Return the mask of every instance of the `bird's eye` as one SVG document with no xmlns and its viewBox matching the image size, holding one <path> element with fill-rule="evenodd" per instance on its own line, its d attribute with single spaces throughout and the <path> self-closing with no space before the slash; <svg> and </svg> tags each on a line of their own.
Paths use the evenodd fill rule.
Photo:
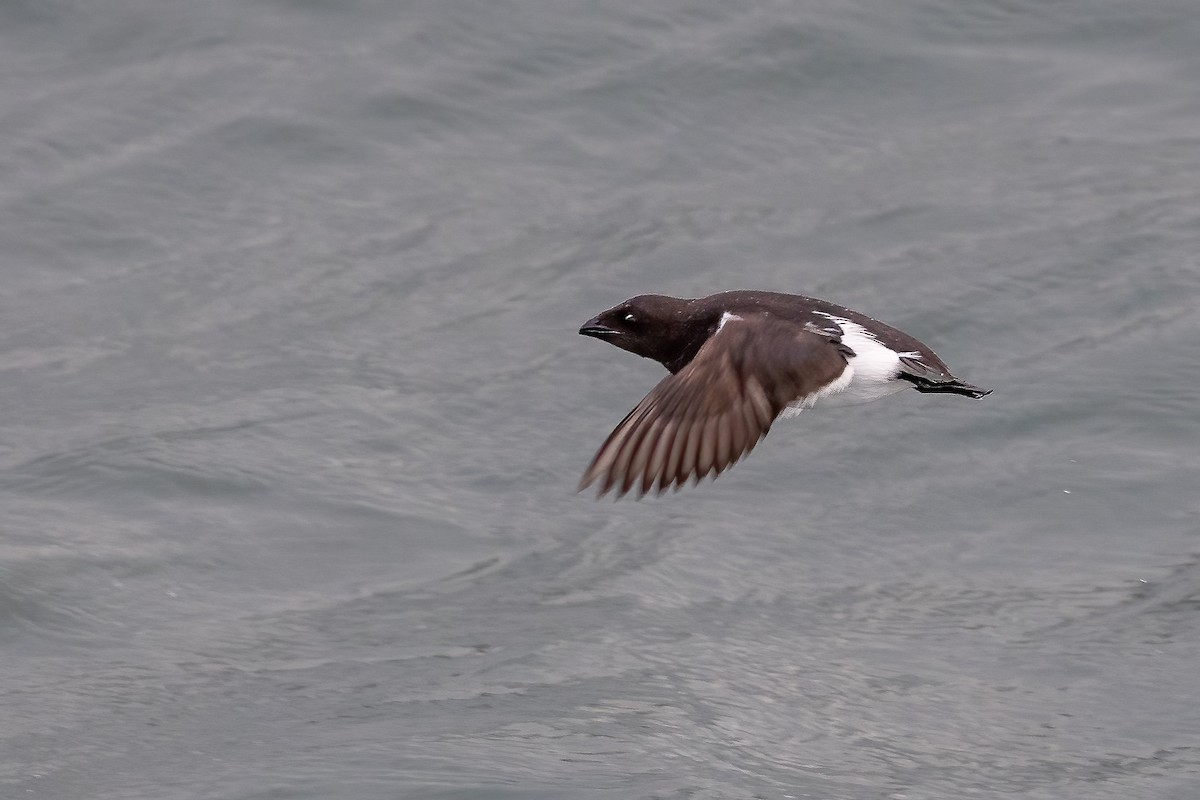
<svg viewBox="0 0 1200 800">
<path fill-rule="evenodd" d="M 626 322 L 632 322 L 636 321 L 634 315 L 630 313 L 631 314 L 627 314 L 624 318 Z"/>
</svg>

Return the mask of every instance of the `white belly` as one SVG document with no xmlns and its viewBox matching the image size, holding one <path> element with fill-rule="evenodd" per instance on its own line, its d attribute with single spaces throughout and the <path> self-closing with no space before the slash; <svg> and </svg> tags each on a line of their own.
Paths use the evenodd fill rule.
<svg viewBox="0 0 1200 800">
<path fill-rule="evenodd" d="M 837 380 L 808 396 L 791 403 L 783 414 L 784 418 L 796 415 L 805 408 L 811 408 L 819 402 L 823 405 L 838 406 L 869 402 L 903 390 L 912 384 L 898 378 L 900 370 L 900 354 L 882 344 L 864 328 L 856 323 L 833 315 L 826 315 L 843 330 L 842 342 L 857 354 L 849 359 L 846 368 Z M 903 353 L 907 356 L 917 356 L 917 353 Z"/>
</svg>

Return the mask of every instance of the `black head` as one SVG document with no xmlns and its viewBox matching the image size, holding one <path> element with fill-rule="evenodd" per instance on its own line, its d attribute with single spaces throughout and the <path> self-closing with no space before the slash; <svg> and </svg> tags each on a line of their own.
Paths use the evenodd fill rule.
<svg viewBox="0 0 1200 800">
<path fill-rule="evenodd" d="M 628 300 L 594 317 L 580 328 L 579 334 L 594 337 L 641 356 L 661 362 L 673 372 L 686 364 L 716 327 L 720 315 L 708 321 L 693 301 L 659 295 L 642 295 Z"/>
</svg>

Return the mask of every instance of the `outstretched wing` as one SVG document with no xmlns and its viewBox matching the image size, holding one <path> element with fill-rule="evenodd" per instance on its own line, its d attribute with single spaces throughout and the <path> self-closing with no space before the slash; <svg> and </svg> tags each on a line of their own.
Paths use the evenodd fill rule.
<svg viewBox="0 0 1200 800">
<path fill-rule="evenodd" d="M 583 476 L 579 490 L 599 481 L 600 496 L 615 488 L 619 497 L 637 486 L 639 496 L 656 488 L 659 494 L 672 485 L 679 489 L 693 476 L 698 480 L 713 472 L 718 474 L 751 451 L 787 404 L 811 394 L 838 378 L 847 365 L 837 336 L 806 329 L 763 313 L 727 315 L 721 327 L 701 348 L 694 359 L 680 371 L 663 379 L 609 435 Z"/>
</svg>

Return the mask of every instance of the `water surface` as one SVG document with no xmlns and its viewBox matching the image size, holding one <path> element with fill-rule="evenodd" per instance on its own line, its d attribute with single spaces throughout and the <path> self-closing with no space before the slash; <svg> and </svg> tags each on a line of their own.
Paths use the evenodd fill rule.
<svg viewBox="0 0 1200 800">
<path fill-rule="evenodd" d="M 0 648 L 0 795 L 15 797 L 122 799 L 405 798 L 1194 798 L 1200 789 L 1200 498 L 1200 424 L 1200 269 L 1200 18 L 1191 2 L 669 2 L 642 9 L 616 2 L 108 2 L 0 6 Z M 592 314 L 642 291 L 697 296 L 737 287 L 809 293 L 865 311 L 926 340 L 965 379 L 997 390 L 984 401 L 907 393 L 869 406 L 816 410 L 777 427 L 752 456 L 714 484 L 646 502 L 594 502 L 573 489 L 596 445 L 662 374 L 662 368 L 574 334 Z"/>
</svg>

